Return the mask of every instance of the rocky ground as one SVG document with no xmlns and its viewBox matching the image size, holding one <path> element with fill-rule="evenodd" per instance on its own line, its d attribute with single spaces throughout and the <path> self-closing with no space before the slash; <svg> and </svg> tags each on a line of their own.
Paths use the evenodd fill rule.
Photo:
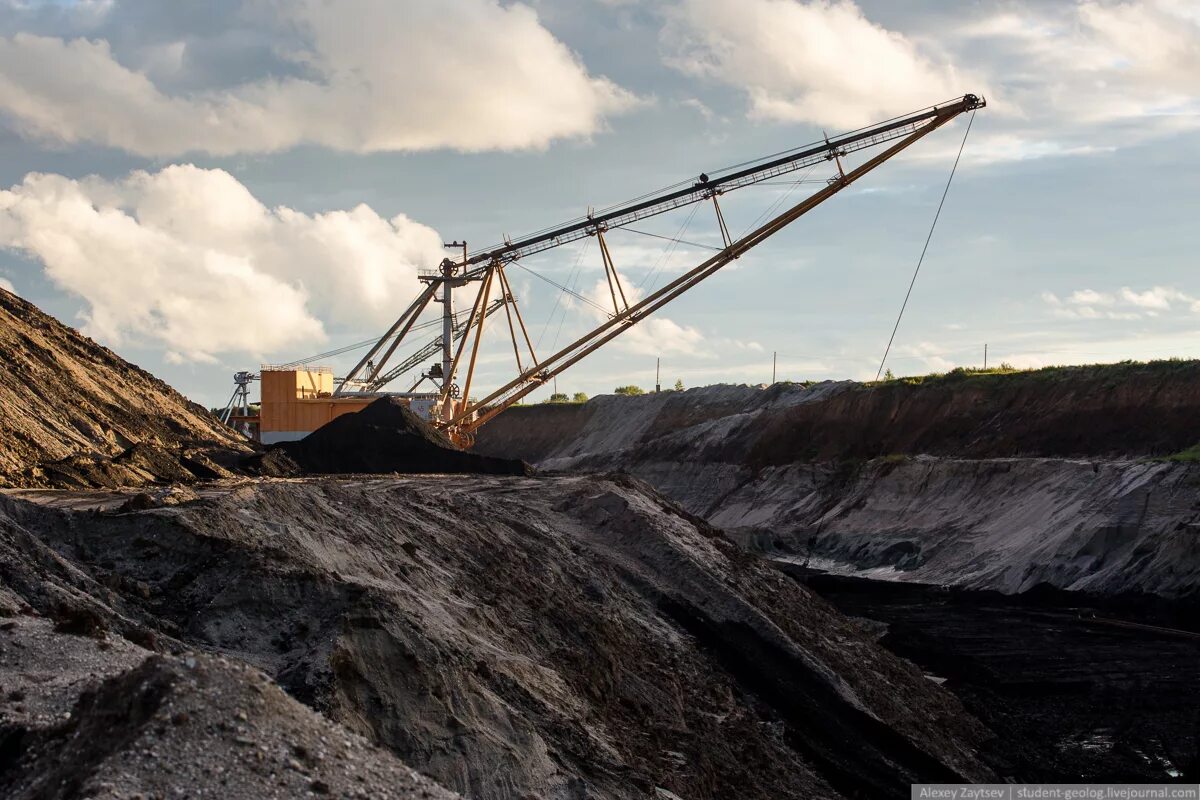
<svg viewBox="0 0 1200 800">
<path fill-rule="evenodd" d="M 1031 716 L 998 715 L 957 676 L 933 675 L 881 646 L 878 621 L 852 619 L 743 545 L 862 568 L 946 570 L 1020 589 L 1046 575 L 1104 590 L 1121 575 L 1132 586 L 1185 594 L 1194 577 L 1194 482 L 1187 466 L 1071 460 L 1046 456 L 1046 477 L 987 452 L 990 400 L 960 402 L 917 433 L 895 440 L 877 420 L 937 409 L 938 386 L 919 404 L 841 384 L 761 390 L 729 386 L 653 398 L 514 411 L 481 439 L 482 456 L 447 451 L 434 435 L 379 412 L 343 422 L 333 440 L 259 454 L 163 384 L 0 290 L 0 346 L 14 366 L 0 376 L 0 399 L 12 409 L 0 427 L 0 565 L 0 794 L 16 797 L 464 797 L 528 800 L 908 797 L 910 782 L 981 781 L 1051 775 L 1011 741 L 1038 729 Z M 1160 448 L 1174 446 L 1191 420 L 1186 368 L 1158 376 Z M 825 458 L 828 436 L 805 450 L 793 437 L 831 415 L 872 420 L 849 451 L 886 457 Z M 988 568 L 1008 527 L 1030 524 L 1066 498 L 1066 511 L 1007 555 L 1006 570 Z M 299 474 L 408 471 L 423 447 L 457 470 L 490 474 L 267 477 Z M 953 446 L 980 456 L 959 469 L 946 457 L 908 457 L 905 449 Z M 511 456 L 602 474 L 537 476 Z M 1117 390 L 1088 419 L 1133 401 Z M 684 504 L 625 474 L 603 474 L 610 467 L 641 474 Z M 882 635 L 896 654 L 921 637 Z M 888 532 L 880 522 L 898 511 L 905 521 Z M 1016 447 L 1036 439 L 1037 425 L 1026 425 Z M 1012 572 L 1013 564 L 1040 563 L 1042 572 Z M 958 653 L 951 635 L 932 651 Z"/>
<path fill-rule="evenodd" d="M 1015 775 L 1042 782 L 1195 780 L 1200 701 L 1193 699 L 1200 644 L 1195 625 L 1200 597 L 1200 467 L 1190 461 L 1160 458 L 1196 444 L 1200 367 L 1195 361 L 939 379 L 917 384 L 890 383 L 876 389 L 849 383 L 761 388 L 721 386 L 637 398 L 601 397 L 581 405 L 540 405 L 508 410 L 478 437 L 482 451 L 526 458 L 546 469 L 577 472 L 621 468 L 646 480 L 753 551 L 768 555 L 844 612 L 874 623 L 881 644 L 924 668 L 999 736 L 992 742 Z"/>
<path fill-rule="evenodd" d="M 0 738 L 0 794 L 7 798 L 141 798 L 202 797 L 243 799 L 314 797 L 427 799 L 456 797 L 365 738 L 335 724 L 286 695 L 265 674 L 241 662 L 199 652 L 158 654 L 101 631 L 64 633 L 63 623 L 20 612 L 0 623 Z"/>
<path fill-rule="evenodd" d="M 293 696 L 450 789 L 481 798 L 905 797 L 911 780 L 991 779 L 1004 764 L 986 764 L 977 753 L 991 734 L 916 668 L 874 645 L 871 634 L 777 571 L 630 479 L 458 477 L 252 481 L 198 487 L 195 500 L 131 512 L 122 494 L 32 493 L 0 501 L 4 582 L 27 610 L 11 616 L 20 631 L 52 620 L 95 661 L 100 632 L 112 643 L 91 680 L 67 679 L 37 690 L 45 720 L 7 720 L 9 763 L 20 763 L 13 785 L 38 779 L 42 752 L 59 752 L 28 731 L 48 725 L 110 675 L 125 694 L 137 669 L 190 687 L 186 662 L 160 655 L 146 665 L 144 649 L 167 654 L 197 648 L 253 665 Z M 301 779 L 281 756 L 288 735 L 239 745 L 235 731 L 208 732 L 269 761 L 239 781 Z M 120 765 L 87 770 L 94 784 L 130 768 L 144 747 L 118 746 Z M 242 693 L 219 712 L 237 728 L 236 705 L 254 719 Z M 338 788 L 345 776 L 307 776 Z M 276 721 L 248 724 L 264 736 Z M 47 640 L 47 659 L 64 645 Z M 198 771 L 185 751 L 169 751 Z"/>
</svg>

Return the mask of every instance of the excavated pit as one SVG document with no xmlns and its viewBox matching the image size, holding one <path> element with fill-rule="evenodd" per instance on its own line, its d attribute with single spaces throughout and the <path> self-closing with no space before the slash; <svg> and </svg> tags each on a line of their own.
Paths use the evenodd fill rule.
<svg viewBox="0 0 1200 800">
<path fill-rule="evenodd" d="M 182 787 L 196 796 L 469 797 L 526 800 L 908 797 L 910 782 L 1017 779 L 1049 774 L 1012 740 L 1038 727 L 997 716 L 954 675 L 946 682 L 881 646 L 879 623 L 848 617 L 746 546 L 814 561 L 814 531 L 836 533 L 835 521 L 872 506 L 871 486 L 922 461 L 819 465 L 793 444 L 770 450 L 744 436 L 765 421 L 778 439 L 820 398 L 843 404 L 848 387 L 830 384 L 807 392 L 719 389 L 633 409 L 603 402 L 547 411 L 549 424 L 524 426 L 532 445 L 521 452 L 460 452 L 391 402 L 339 419 L 304 441 L 254 455 L 241 440 L 161 383 L 1 290 L 0 344 L 18 367 L 0 381 L 10 413 L 0 432 L 0 655 L 0 792 L 13 797 L 149 797 Z M 1120 466 L 1110 480 L 1166 500 L 1096 512 L 1123 520 L 1105 534 L 1088 533 L 1093 561 L 1081 560 L 1075 534 L 1051 543 L 1061 581 L 1111 587 L 1119 574 L 1136 587 L 1172 565 L 1160 593 L 1184 593 L 1191 584 L 1188 478 L 1166 467 L 1127 481 Z M 891 604 L 898 626 L 882 643 L 921 662 L 920 628 Z M 532 475 L 521 457 L 553 468 L 626 469 L 648 478 L 683 506 L 627 475 Z M 924 543 L 935 516 L 905 532 L 929 569 L 954 567 Z M 893 542 L 862 557 L 893 569 L 913 552 Z M 1191 733 L 1175 728 L 1170 763 L 1182 762 Z M 866 608 L 830 594 L 852 612 L 884 618 L 887 604 Z M 1174 374 L 1158 395 L 1187 406 Z M 1069 754 L 1055 766 L 1065 774 L 1083 763 Z M 892 491 L 925 499 L 909 479 Z M 820 488 L 797 495 L 798 474 Z M 999 530 L 975 538 L 994 549 Z M 825 540 L 833 553 L 847 534 Z M 1166 517 L 1184 524 L 1160 532 Z M 1111 541 L 1130 545 L 1119 558 Z"/>
<path fill-rule="evenodd" d="M 1044 782 L 1197 780 L 1200 702 L 1187 687 L 1196 681 L 1200 641 L 1194 622 L 1200 609 L 1200 469 L 1188 459 L 1164 459 L 1200 442 L 1200 362 L 1161 362 L 1061 369 L 1008 375 L 952 375 L 929 381 L 868 387 L 848 382 L 763 388 L 720 386 L 632 398 L 600 397 L 583 404 L 549 404 L 509 409 L 481 432 L 477 450 L 527 459 L 543 470 L 582 473 L 620 469 L 639 477 L 811 587 L 847 614 L 873 621 L 882 645 L 922 666 L 994 731 L 1009 773 Z"/>
<path fill-rule="evenodd" d="M 541 405 L 511 408 L 481 430 L 475 450 L 484 454 L 526 459 L 540 469 L 579 472 L 622 470 L 638 476 L 755 552 L 799 559 L 833 572 L 1019 593 L 1041 585 L 1100 594 L 1145 593 L 1186 599 L 1200 589 L 1200 466 L 1159 459 L 1200 443 L 1200 362 L 1158 362 L 946 379 L 925 384 L 872 387 L 847 382 L 768 387 L 718 386 L 639 397 L 600 397 L 579 405 Z"/>
</svg>

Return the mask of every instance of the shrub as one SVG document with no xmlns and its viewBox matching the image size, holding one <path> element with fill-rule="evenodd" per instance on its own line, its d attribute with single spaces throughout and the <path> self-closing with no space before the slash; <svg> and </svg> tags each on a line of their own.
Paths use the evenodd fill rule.
<svg viewBox="0 0 1200 800">
<path fill-rule="evenodd" d="M 628 385 L 624 386 L 619 386 L 614 389 L 614 393 L 618 395 L 631 396 L 637 396 L 645 394 L 644 390 L 635 385 Z"/>
</svg>

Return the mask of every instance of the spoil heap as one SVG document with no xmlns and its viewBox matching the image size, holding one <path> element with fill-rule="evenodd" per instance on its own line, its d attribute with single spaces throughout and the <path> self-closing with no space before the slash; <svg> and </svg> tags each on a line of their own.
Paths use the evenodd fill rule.
<svg viewBox="0 0 1200 800">
<path fill-rule="evenodd" d="M 261 474 L 280 477 L 302 474 L 462 473 L 513 475 L 528 475 L 531 469 L 524 462 L 479 455 L 462 451 L 450 439 L 423 420 L 397 398 L 382 397 L 357 413 L 340 416 L 299 441 L 283 443 L 260 458 L 252 459 L 250 467 Z"/>
<path fill-rule="evenodd" d="M 243 482 L 178 506 L 124 513 L 110 495 L 96 496 L 97 514 L 75 496 L 62 508 L 0 498 L 0 576 L 29 606 L 73 637 L 108 630 L 110 640 L 171 651 L 190 647 L 235 657 L 263 670 L 293 696 L 393 753 L 451 790 L 490 800 L 612 800 L 664 798 L 771 798 L 907 797 L 909 782 L 994 778 L 977 754 L 990 735 L 948 693 L 876 645 L 871 632 L 839 614 L 799 585 L 631 479 L 468 476 Z M 92 649 L 92 657 L 126 659 L 125 649 Z M 21 628 L 39 618 L 17 614 Z M 67 691 L 51 682 L 37 692 Z"/>
<path fill-rule="evenodd" d="M 183 481 L 224 475 L 227 451 L 249 451 L 243 439 L 166 384 L 56 320 L 20 298 L 0 288 L 0 409 L 0 486 L 98 486 L 139 485 L 157 481 Z"/>
<path fill-rule="evenodd" d="M 206 797 L 234 800 L 312 796 L 446 800 L 458 797 L 417 774 L 393 755 L 327 719 L 286 695 L 260 671 L 230 659 L 186 651 L 177 656 L 154 654 L 99 629 L 88 636 L 55 632 L 49 620 L 18 614 L 0 626 L 0 647 L 7 656 L 0 664 L 4 692 L 0 699 L 0 738 L 5 746 L 0 761 L 0 795 L 11 800 L 66 800 L 85 797 L 103 800 L 138 797 Z"/>
</svg>

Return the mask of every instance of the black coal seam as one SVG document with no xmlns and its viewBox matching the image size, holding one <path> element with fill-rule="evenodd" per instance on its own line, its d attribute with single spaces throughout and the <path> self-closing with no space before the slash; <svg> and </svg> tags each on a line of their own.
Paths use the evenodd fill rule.
<svg viewBox="0 0 1200 800">
<path fill-rule="evenodd" d="M 659 609 L 696 638 L 701 647 L 713 653 L 722 666 L 748 691 L 776 711 L 787 725 L 788 744 L 815 766 L 834 789 L 849 798 L 909 797 L 909 784 L 933 782 L 958 783 L 967 782 L 964 777 L 920 749 L 890 727 L 849 704 L 804 663 L 741 623 L 716 621 L 696 607 L 665 596 L 658 601 Z"/>
</svg>

